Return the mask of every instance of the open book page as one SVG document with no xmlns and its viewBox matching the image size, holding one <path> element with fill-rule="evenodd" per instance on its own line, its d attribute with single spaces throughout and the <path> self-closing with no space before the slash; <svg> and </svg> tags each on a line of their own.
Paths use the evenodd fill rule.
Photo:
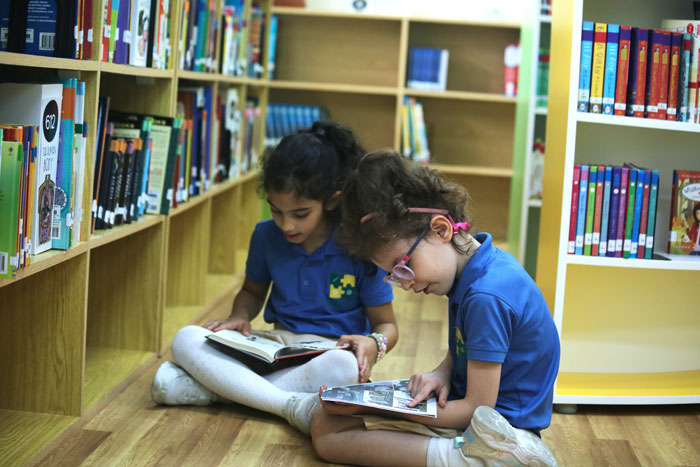
<svg viewBox="0 0 700 467">
<path fill-rule="evenodd" d="M 242 334 L 238 331 L 232 330 L 221 330 L 206 336 L 207 338 L 236 349 L 256 355 L 269 362 L 274 362 L 277 351 L 285 346 L 278 342 L 259 336 L 251 335 L 247 337 Z"/>
<path fill-rule="evenodd" d="M 337 341 L 302 341 L 290 344 L 278 350 L 275 356 L 279 359 L 291 356 L 308 354 L 313 353 L 321 353 L 328 350 L 339 349 L 345 349 L 349 348 L 350 344 L 338 345 Z"/>
<path fill-rule="evenodd" d="M 411 408 L 406 406 L 413 398 L 407 390 L 408 379 L 404 379 L 336 387 L 324 390 L 321 395 L 321 400 L 371 407 L 389 411 L 437 418 L 437 403 L 434 397 L 430 398 Z"/>
</svg>

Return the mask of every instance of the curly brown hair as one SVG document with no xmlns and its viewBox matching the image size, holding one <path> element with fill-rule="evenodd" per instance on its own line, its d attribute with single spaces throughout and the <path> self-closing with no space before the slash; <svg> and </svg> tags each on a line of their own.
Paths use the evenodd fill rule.
<svg viewBox="0 0 700 467">
<path fill-rule="evenodd" d="M 469 197 L 466 189 L 459 184 L 448 182 L 440 172 L 411 162 L 390 149 L 384 149 L 365 154 L 356 169 L 350 173 L 344 186 L 341 206 L 342 220 L 337 234 L 338 242 L 351 254 L 368 261 L 378 250 L 399 239 L 408 239 L 417 237 L 431 220 L 433 214 L 411 213 L 407 209 L 417 207 L 447 210 L 455 222 L 466 221 L 471 225 L 467 210 Z M 380 214 L 362 224 L 361 219 L 371 212 Z M 458 251 L 463 252 L 453 238 L 452 244 Z"/>
</svg>

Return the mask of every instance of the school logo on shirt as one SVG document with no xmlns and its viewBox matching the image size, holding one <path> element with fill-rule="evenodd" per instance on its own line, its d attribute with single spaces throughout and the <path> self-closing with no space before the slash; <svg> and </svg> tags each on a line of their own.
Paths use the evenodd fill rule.
<svg viewBox="0 0 700 467">
<path fill-rule="evenodd" d="M 329 297 L 333 299 L 337 299 L 356 296 L 355 280 L 355 276 L 350 274 L 330 274 L 330 286 Z"/>
<path fill-rule="evenodd" d="M 455 347 L 456 347 L 455 351 L 457 356 L 466 356 L 467 354 L 466 350 L 466 346 L 460 330 L 457 326 L 454 327 L 455 333 Z"/>
</svg>

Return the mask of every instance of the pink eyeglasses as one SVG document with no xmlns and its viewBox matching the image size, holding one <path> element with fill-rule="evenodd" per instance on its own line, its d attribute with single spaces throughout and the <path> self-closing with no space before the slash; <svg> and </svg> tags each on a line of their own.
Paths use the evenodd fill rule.
<svg viewBox="0 0 700 467">
<path fill-rule="evenodd" d="M 428 231 L 429 225 L 424 228 L 424 229 L 410 248 L 402 260 L 393 266 L 391 271 L 384 278 L 384 282 L 401 288 L 401 281 L 409 281 L 415 279 L 415 273 L 407 264 L 412 253 Z M 470 225 L 466 222 L 455 223 L 453 219 L 448 215 L 449 211 L 443 209 L 423 208 L 408 208 L 408 212 L 413 213 L 426 213 L 447 215 L 453 227 L 453 234 L 457 234 L 460 229 L 468 230 Z M 374 212 L 363 216 L 360 222 L 362 224 L 382 214 L 378 212 Z"/>
</svg>

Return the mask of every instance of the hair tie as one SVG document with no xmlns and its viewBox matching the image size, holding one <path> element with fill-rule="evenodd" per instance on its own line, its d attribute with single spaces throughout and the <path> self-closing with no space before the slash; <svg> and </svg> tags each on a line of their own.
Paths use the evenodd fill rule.
<svg viewBox="0 0 700 467">
<path fill-rule="evenodd" d="M 425 208 L 412 207 L 407 209 L 407 213 L 425 213 L 446 215 L 452 226 L 454 235 L 458 234 L 460 229 L 468 231 L 470 227 L 466 221 L 456 223 L 450 215 L 448 210 L 443 209 Z M 360 224 L 364 224 L 365 222 L 384 214 L 379 212 L 373 212 L 363 216 L 360 220 Z"/>
</svg>

